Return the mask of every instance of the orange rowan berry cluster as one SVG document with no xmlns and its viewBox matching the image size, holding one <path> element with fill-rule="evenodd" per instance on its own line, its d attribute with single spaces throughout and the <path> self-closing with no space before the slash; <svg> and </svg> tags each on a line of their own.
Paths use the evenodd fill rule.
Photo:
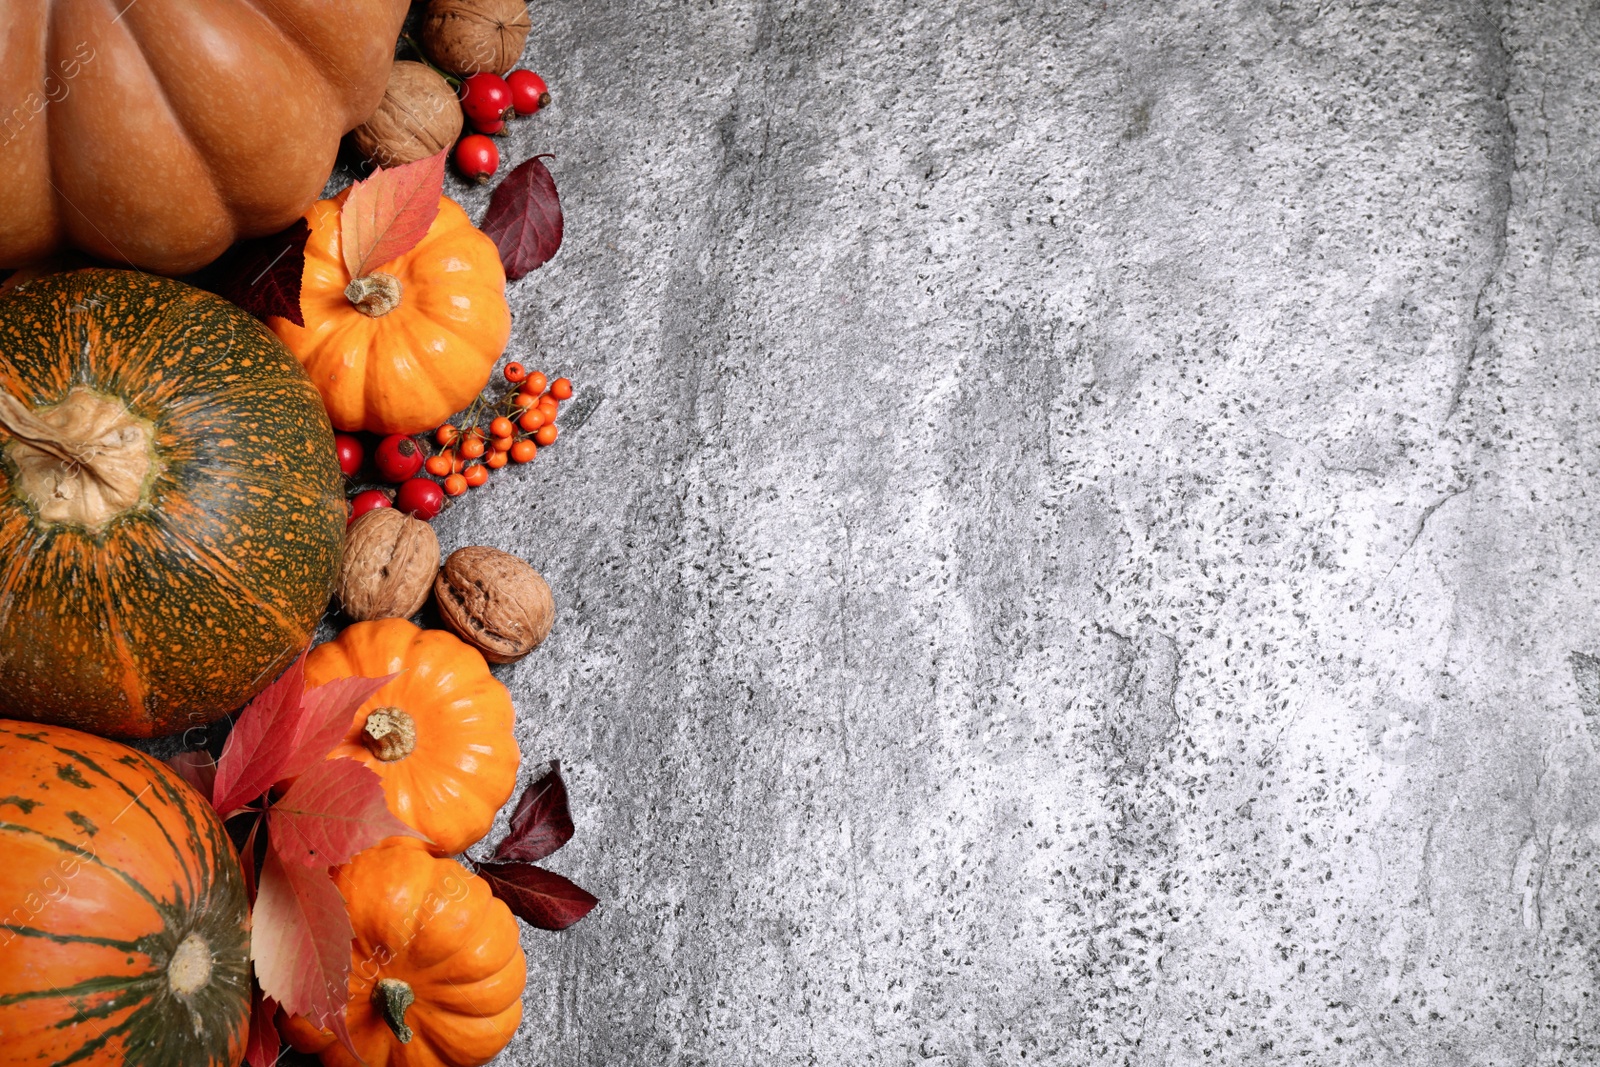
<svg viewBox="0 0 1600 1067">
<path fill-rule="evenodd" d="M 434 436 L 441 450 L 425 460 L 426 472 L 442 480 L 445 494 L 456 497 L 487 482 L 490 472 L 511 463 L 524 464 L 536 458 L 539 448 L 554 444 L 560 434 L 556 422 L 560 403 L 573 397 L 572 383 L 564 377 L 549 381 L 543 372 L 528 372 L 521 363 L 511 362 L 503 370 L 506 381 L 516 386 L 491 405 L 476 404 L 469 411 L 463 428 L 450 423 L 439 427 Z"/>
</svg>

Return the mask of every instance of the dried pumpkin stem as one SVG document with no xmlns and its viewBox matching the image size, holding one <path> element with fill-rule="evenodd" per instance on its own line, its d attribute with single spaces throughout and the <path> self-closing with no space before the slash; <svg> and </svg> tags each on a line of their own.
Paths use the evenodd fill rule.
<svg viewBox="0 0 1600 1067">
<path fill-rule="evenodd" d="M 415 995 L 411 986 L 401 979 L 384 978 L 377 982 L 374 989 L 373 1000 L 385 1022 L 401 1043 L 410 1043 L 414 1033 L 405 1022 L 405 1013 L 415 1001 Z"/>
<path fill-rule="evenodd" d="M 150 445 L 152 436 L 149 425 L 132 414 L 121 401 L 78 386 L 59 404 L 35 412 L 15 396 L 0 390 L 0 430 L 11 437 L 4 450 L 18 469 L 17 489 L 35 505 L 41 519 L 96 528 L 140 502 L 154 459 Z"/>
<path fill-rule="evenodd" d="M 358 311 L 373 318 L 380 317 L 392 311 L 399 306 L 403 289 L 399 278 L 380 271 L 351 280 L 345 291 L 345 296 Z"/>
<path fill-rule="evenodd" d="M 414 751 L 416 744 L 416 728 L 414 719 L 405 710 L 394 707 L 386 707 L 374 710 L 368 715 L 361 735 L 363 743 L 380 761 L 393 762 L 404 758 Z"/>
</svg>

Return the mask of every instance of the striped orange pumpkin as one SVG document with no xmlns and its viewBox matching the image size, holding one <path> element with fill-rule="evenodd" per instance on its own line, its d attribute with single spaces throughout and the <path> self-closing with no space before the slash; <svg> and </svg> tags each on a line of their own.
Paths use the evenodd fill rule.
<svg viewBox="0 0 1600 1067">
<path fill-rule="evenodd" d="M 240 865 L 227 833 L 208 804 L 162 763 L 118 743 L 59 727 L 0 720 L 0 926 L 0 1061 L 56 1067 L 234 1067 L 243 1057 L 249 1014 L 249 911 Z"/>
</svg>

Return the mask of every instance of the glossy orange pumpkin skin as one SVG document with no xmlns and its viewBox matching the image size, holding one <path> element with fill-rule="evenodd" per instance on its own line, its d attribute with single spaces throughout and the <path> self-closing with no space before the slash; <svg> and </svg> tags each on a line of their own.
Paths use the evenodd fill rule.
<svg viewBox="0 0 1600 1067">
<path fill-rule="evenodd" d="M 490 672 L 481 654 L 445 630 L 423 630 L 401 618 L 358 622 L 310 652 L 304 668 L 308 688 L 347 676 L 379 677 L 400 674 L 358 709 L 345 739 L 328 757 L 361 759 L 380 776 L 390 809 L 401 820 L 426 836 L 435 855 L 458 854 L 483 838 L 515 786 L 520 754 L 513 731 L 514 713 L 509 692 Z M 399 708 L 412 718 L 416 730 L 415 748 L 408 756 L 385 762 L 364 739 L 370 714 L 386 708 Z"/>
<path fill-rule="evenodd" d="M 383 94 L 407 0 L 276 0 L 269 4 L 149 0 L 111 4 L 66 0 L 21 0 L 5 4 L 0 30 L 0 177 L 0 267 L 30 264 L 67 245 L 158 273 L 183 274 L 207 264 L 238 238 L 278 232 L 316 199 L 330 174 L 341 135 L 370 116 Z"/>
<path fill-rule="evenodd" d="M 0 430 L 0 704 L 9 717 L 51 722 L 105 735 L 150 737 L 208 723 L 247 703 L 308 643 L 331 595 L 342 549 L 346 507 L 330 429 L 319 399 L 297 363 L 262 325 L 225 300 L 173 280 L 121 270 L 87 270 L 33 278 L 0 298 L 0 390 L 40 412 L 61 404 L 81 389 L 115 400 L 151 427 L 154 462 L 143 500 L 99 529 L 46 521 L 24 492 L 8 435 Z"/>
<path fill-rule="evenodd" d="M 268 324 L 301 361 L 323 398 L 334 427 L 346 431 L 411 434 L 435 428 L 479 396 L 510 336 L 511 318 L 505 295 L 505 275 L 495 243 L 475 227 L 457 203 L 441 196 L 438 216 L 417 246 L 375 270 L 401 282 L 399 306 L 376 318 L 356 309 L 345 293 L 352 279 L 343 261 L 339 215 L 347 193 L 315 204 L 306 216 L 312 231 L 306 246 L 301 295 L 303 327 L 276 317 Z"/>
<path fill-rule="evenodd" d="M 85 1067 L 233 1067 L 242 1059 L 249 1020 L 249 910 L 240 865 L 229 838 L 209 805 L 166 766 L 124 745 L 68 729 L 0 720 L 0 896 L 7 910 L 0 918 L 0 1058 L 11 1064 L 76 1064 Z"/>
<path fill-rule="evenodd" d="M 492 895 L 486 882 L 452 860 L 437 858 L 401 844 L 386 844 L 364 851 L 338 870 L 335 881 L 347 903 L 355 934 L 345 1016 L 355 1048 L 368 1067 L 477 1067 L 496 1056 L 514 1036 L 522 1016 L 521 995 L 526 982 L 526 959 L 520 944 L 518 925 L 507 906 Z M 329 1033 L 300 1018 L 279 1016 L 284 1037 L 299 1051 L 317 1053 L 326 1067 L 357 1067 L 355 1059 Z M 382 1015 L 373 993 L 382 979 L 404 981 L 416 998 L 403 1017 L 412 1039 L 401 1043 Z"/>
</svg>

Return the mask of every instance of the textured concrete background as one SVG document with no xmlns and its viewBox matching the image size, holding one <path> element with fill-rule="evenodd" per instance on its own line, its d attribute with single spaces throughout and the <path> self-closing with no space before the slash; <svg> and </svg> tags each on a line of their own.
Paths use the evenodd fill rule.
<svg viewBox="0 0 1600 1067">
<path fill-rule="evenodd" d="M 529 932 L 528 1023 L 501 1062 L 523 1065 L 796 1064 L 1582 1064 L 1600 1061 L 1600 661 L 1597 506 L 1600 309 L 1600 4 L 1459 0 L 1168 2 L 575 2 L 539 6 L 527 60 L 549 77 L 556 106 L 513 131 L 513 156 L 550 151 L 567 212 L 566 246 L 552 264 L 515 286 L 515 356 L 575 379 L 590 416 L 521 476 L 502 476 L 439 521 L 446 546 L 482 541 L 524 554 L 550 576 L 562 614 L 546 647 L 509 671 L 529 773 L 560 757 L 571 785 L 579 836 L 549 863 L 605 898 L 593 917 L 560 936 Z"/>
</svg>

